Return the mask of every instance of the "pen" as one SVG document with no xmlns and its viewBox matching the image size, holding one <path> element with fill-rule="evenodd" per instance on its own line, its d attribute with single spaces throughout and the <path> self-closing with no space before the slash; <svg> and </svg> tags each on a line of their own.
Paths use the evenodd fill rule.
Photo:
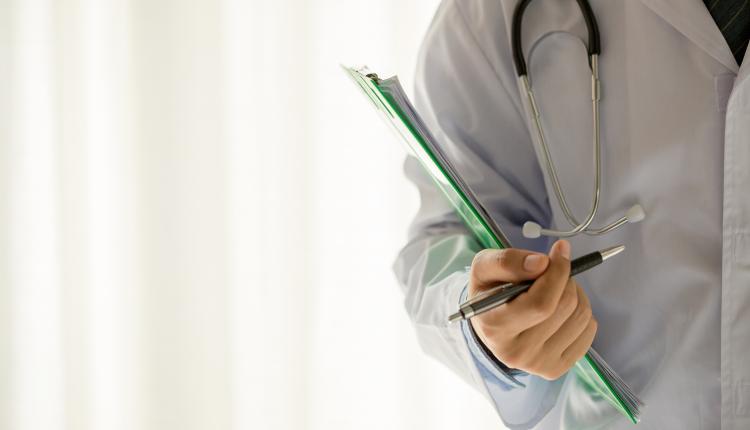
<svg viewBox="0 0 750 430">
<path fill-rule="evenodd" d="M 478 295 L 460 305 L 458 312 L 452 314 L 449 318 L 449 323 L 453 323 L 460 320 L 468 320 L 473 317 L 495 308 L 509 301 L 529 289 L 535 280 L 529 280 L 518 284 L 508 283 L 497 286 Z M 619 245 L 590 253 L 575 259 L 570 262 L 571 266 L 570 277 L 577 275 L 598 265 L 610 258 L 624 251 L 625 245 Z"/>
</svg>

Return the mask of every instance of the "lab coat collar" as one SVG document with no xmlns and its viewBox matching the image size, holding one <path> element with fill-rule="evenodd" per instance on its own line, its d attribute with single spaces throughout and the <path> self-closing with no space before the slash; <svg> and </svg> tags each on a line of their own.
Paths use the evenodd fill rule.
<svg viewBox="0 0 750 430">
<path fill-rule="evenodd" d="M 750 77 L 750 48 L 745 53 L 744 57 L 739 68 L 739 71 L 736 80 L 737 83 L 741 82 Z"/>
<path fill-rule="evenodd" d="M 734 73 L 738 73 L 739 67 L 723 35 L 708 11 L 702 0 L 640 0 L 647 6 L 685 36 Z"/>
</svg>

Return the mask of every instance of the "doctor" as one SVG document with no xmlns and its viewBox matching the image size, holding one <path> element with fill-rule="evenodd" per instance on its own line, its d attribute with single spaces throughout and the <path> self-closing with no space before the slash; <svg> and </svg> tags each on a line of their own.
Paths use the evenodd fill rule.
<svg viewBox="0 0 750 430">
<path fill-rule="evenodd" d="M 590 0 L 602 40 L 598 64 L 601 92 L 601 199 L 593 227 L 613 222 L 631 205 L 639 203 L 648 215 L 640 224 L 628 224 L 601 236 L 577 234 L 566 242 L 547 236 L 524 238 L 522 227 L 528 220 L 556 230 L 572 228 L 559 203 L 531 115 L 532 109 L 514 66 L 511 35 L 516 0 L 443 0 L 419 54 L 416 106 L 464 177 L 518 250 L 481 252 L 451 208 L 412 158 L 406 160 L 406 174 L 420 189 L 422 205 L 394 267 L 405 292 L 405 303 L 424 350 L 445 364 L 487 396 L 509 428 L 586 428 L 629 429 L 632 425 L 606 402 L 586 396 L 578 381 L 564 373 L 591 344 L 647 404 L 637 429 L 750 429 L 750 64 L 742 63 L 750 28 L 750 3 L 738 0 Z M 587 26 L 576 0 L 533 0 L 525 11 L 520 42 L 551 157 L 573 217 L 581 221 L 589 213 L 595 180 Z M 493 310 L 462 325 L 449 326 L 446 319 L 464 299 L 499 282 L 539 278 L 525 300 Z M 625 254 L 570 281 L 563 264 L 570 257 L 617 244 L 626 244 Z"/>
</svg>

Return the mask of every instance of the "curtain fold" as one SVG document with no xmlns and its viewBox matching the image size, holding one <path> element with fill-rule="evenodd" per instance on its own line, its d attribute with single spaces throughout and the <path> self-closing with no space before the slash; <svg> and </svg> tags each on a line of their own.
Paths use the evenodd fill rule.
<svg viewBox="0 0 750 430">
<path fill-rule="evenodd" d="M 0 428 L 17 430 L 46 429 L 444 429 L 468 426 L 495 428 L 499 425 L 489 405 L 440 365 L 423 356 L 412 333 L 390 265 L 406 236 L 406 228 L 419 199 L 401 173 L 402 150 L 337 66 L 363 63 L 400 76 L 409 87 L 419 42 L 438 3 L 434 0 L 409 2 L 200 0 L 0 0 L 0 382 Z"/>
</svg>

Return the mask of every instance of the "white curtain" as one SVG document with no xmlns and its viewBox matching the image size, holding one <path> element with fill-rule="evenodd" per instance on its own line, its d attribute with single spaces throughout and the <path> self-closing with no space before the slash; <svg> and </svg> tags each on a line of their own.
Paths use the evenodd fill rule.
<svg viewBox="0 0 750 430">
<path fill-rule="evenodd" d="M 419 198 L 400 172 L 403 151 L 338 67 L 339 63 L 362 64 L 401 76 L 410 89 L 418 45 L 438 2 L 434 0 L 398 1 L 336 0 L 0 0 L 0 428 L 13 430 L 102 429 L 420 429 L 496 428 L 500 425 L 489 404 L 440 365 L 422 354 L 403 310 L 400 293 L 390 268 Z"/>
</svg>

